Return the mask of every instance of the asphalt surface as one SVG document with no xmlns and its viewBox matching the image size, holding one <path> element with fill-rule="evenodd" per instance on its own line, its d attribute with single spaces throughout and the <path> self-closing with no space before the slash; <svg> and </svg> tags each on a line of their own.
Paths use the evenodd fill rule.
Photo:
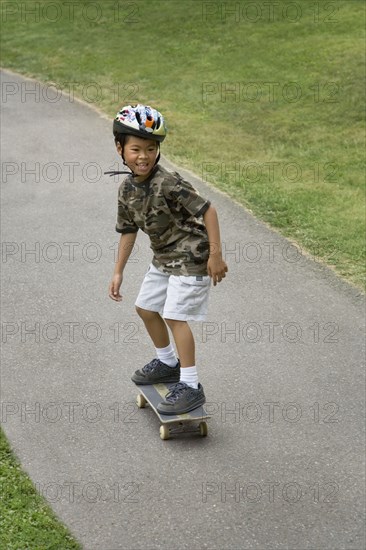
<svg viewBox="0 0 366 550">
<path fill-rule="evenodd" d="M 2 71 L 2 332 L 1 400 L 3 428 L 23 466 L 59 516 L 86 549 L 215 549 L 364 549 L 364 485 L 364 297 L 316 260 L 308 259 L 304 253 L 224 195 L 180 169 L 218 209 L 228 273 L 226 280 L 212 289 L 208 321 L 192 325 L 196 338 L 198 367 L 211 414 L 208 437 L 183 436 L 162 442 L 157 418 L 151 410 L 138 410 L 135 404 L 136 390 L 129 377 L 133 371 L 153 358 L 153 348 L 134 310 L 134 300 L 151 256 L 147 239 L 142 233 L 125 272 L 122 304 L 111 302 L 107 293 L 119 236 L 115 231 L 118 179 L 103 176 L 102 171 L 117 167 L 110 121 L 89 106 L 43 89 L 39 83 Z"/>
</svg>

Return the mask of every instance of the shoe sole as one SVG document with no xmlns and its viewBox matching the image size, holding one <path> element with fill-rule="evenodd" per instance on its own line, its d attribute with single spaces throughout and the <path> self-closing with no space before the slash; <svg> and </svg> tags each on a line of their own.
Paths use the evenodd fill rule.
<svg viewBox="0 0 366 550">
<path fill-rule="evenodd" d="M 150 381 L 140 380 L 132 378 L 130 379 L 137 385 L 148 385 L 161 384 L 159 383 L 166 384 L 173 384 L 179 382 L 179 378 L 177 379 L 161 380 Z"/>
</svg>

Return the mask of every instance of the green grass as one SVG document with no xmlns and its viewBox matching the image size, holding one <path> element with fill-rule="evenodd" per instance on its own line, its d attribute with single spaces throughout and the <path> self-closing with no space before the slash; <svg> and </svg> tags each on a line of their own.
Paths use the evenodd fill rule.
<svg viewBox="0 0 366 550">
<path fill-rule="evenodd" d="M 338 273 L 361 288 L 365 288 L 365 197 L 363 172 L 365 73 L 364 35 L 365 7 L 362 0 L 319 1 L 297 0 L 297 13 L 283 0 L 277 0 L 272 16 L 263 2 L 257 1 L 257 12 L 245 9 L 247 2 L 210 2 L 167 0 L 139 0 L 129 3 L 105 1 L 99 3 L 99 14 L 83 0 L 71 14 L 59 0 L 60 10 L 43 11 L 49 2 L 40 2 L 39 21 L 19 10 L 3 19 L 2 65 L 67 90 L 72 82 L 76 95 L 93 101 L 111 117 L 122 104 L 138 101 L 153 104 L 166 115 L 170 132 L 162 150 L 170 159 L 192 170 L 242 203 L 257 216 L 295 241 L 304 249 L 335 268 Z M 256 179 L 248 170 L 248 163 L 256 163 L 259 175 Z M 289 163 L 294 163 L 299 177 L 285 171 Z M 98 82 L 98 98 L 88 86 L 89 82 Z M 225 86 L 237 86 L 235 94 L 224 94 Z M 228 10 L 237 6 L 240 12 L 231 16 Z M 206 174 L 207 163 L 215 163 L 210 174 Z M 273 181 L 268 175 L 268 162 L 273 168 Z M 295 92 L 302 94 L 296 102 Z"/>
<path fill-rule="evenodd" d="M 8 550 L 32 549 L 37 550 L 77 550 L 82 548 L 71 536 L 67 530 L 56 517 L 49 506 L 37 492 L 31 481 L 21 469 L 20 464 L 10 449 L 4 433 L 0 430 L 0 518 L 0 548 Z"/>
</svg>

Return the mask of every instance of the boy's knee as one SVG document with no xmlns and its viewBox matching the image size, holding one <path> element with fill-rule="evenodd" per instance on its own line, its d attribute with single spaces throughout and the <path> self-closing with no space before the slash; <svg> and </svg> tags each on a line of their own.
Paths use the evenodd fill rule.
<svg viewBox="0 0 366 550">
<path fill-rule="evenodd" d="M 142 319 L 147 320 L 151 319 L 159 315 L 157 312 L 152 311 L 141 308 L 139 306 L 135 306 L 136 311 L 137 313 Z"/>
<path fill-rule="evenodd" d="M 182 323 L 186 323 L 186 321 L 177 320 L 173 319 L 165 318 L 164 316 L 164 320 L 169 327 L 172 328 L 184 324 Z"/>
</svg>

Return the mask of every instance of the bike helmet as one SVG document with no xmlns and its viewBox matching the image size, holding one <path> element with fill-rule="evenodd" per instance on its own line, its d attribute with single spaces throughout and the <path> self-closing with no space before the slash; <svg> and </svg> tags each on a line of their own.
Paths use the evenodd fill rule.
<svg viewBox="0 0 366 550">
<path fill-rule="evenodd" d="M 167 131 L 164 119 L 160 112 L 150 106 L 146 106 L 141 104 L 124 106 L 117 114 L 113 123 L 113 133 L 115 137 L 119 134 L 132 135 L 146 139 L 150 139 L 161 142 L 165 139 Z"/>
<path fill-rule="evenodd" d="M 122 151 L 122 161 L 126 165 L 123 152 L 124 143 L 127 135 L 133 135 L 142 138 L 155 140 L 159 143 L 165 139 L 167 131 L 164 119 L 160 112 L 149 106 L 138 104 L 125 106 L 118 112 L 113 122 L 113 132 L 116 142 L 118 135 Z M 123 171 L 109 171 L 103 173 L 111 176 L 121 174 L 131 174 L 131 172 Z M 160 161 L 160 146 L 159 151 L 155 161 L 155 165 Z M 134 177 L 135 175 L 132 171 Z"/>
</svg>

